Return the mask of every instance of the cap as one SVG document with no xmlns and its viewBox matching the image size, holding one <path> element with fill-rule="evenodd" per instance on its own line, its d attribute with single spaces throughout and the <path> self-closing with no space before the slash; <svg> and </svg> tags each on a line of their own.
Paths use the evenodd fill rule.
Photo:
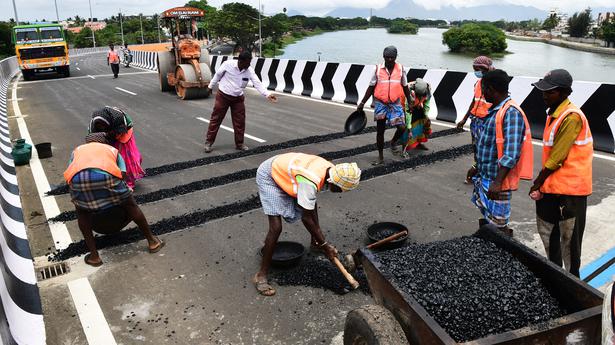
<svg viewBox="0 0 615 345">
<path fill-rule="evenodd" d="M 556 69 L 547 73 L 544 78 L 539 80 L 538 82 L 531 84 L 541 91 L 547 91 L 552 90 L 558 88 L 571 88 L 573 82 L 573 78 L 567 70 L 561 69 Z"/>
<path fill-rule="evenodd" d="M 341 163 L 336 165 L 329 170 L 329 177 L 327 181 L 339 187 L 344 191 L 354 190 L 358 186 L 361 176 L 361 171 L 357 164 L 353 162 L 354 163 Z"/>
<path fill-rule="evenodd" d="M 397 48 L 394 46 L 389 46 L 385 48 L 383 52 L 383 57 L 397 57 Z"/>
</svg>

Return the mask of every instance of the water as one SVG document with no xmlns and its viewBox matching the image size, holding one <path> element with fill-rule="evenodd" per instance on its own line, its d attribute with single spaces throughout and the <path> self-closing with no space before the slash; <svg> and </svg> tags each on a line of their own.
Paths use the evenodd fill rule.
<svg viewBox="0 0 615 345">
<path fill-rule="evenodd" d="M 374 64 L 382 62 L 382 49 L 388 45 L 395 45 L 398 50 L 398 61 L 409 67 L 428 69 L 445 69 L 459 71 L 472 71 L 471 66 L 474 55 L 449 53 L 447 45 L 442 44 L 442 33 L 446 30 L 433 28 L 420 28 L 418 35 L 402 35 L 388 34 L 385 29 L 375 29 L 330 32 L 306 38 L 285 48 L 280 58 L 316 60 L 320 51 L 321 61 L 344 62 L 363 64 Z M 495 67 L 503 69 L 511 75 L 538 77 L 542 76 L 551 69 L 564 68 L 570 72 L 575 80 L 615 83 L 615 55 L 609 55 L 584 52 L 560 47 L 538 42 L 517 41 L 508 39 L 508 51 L 512 54 L 507 54 L 503 57 L 494 59 Z"/>
</svg>

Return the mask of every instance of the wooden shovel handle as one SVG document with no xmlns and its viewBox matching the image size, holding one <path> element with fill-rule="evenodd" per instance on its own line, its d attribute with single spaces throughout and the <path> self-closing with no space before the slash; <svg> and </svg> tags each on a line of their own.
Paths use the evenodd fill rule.
<svg viewBox="0 0 615 345">
<path fill-rule="evenodd" d="M 353 290 L 359 287 L 359 283 L 349 274 L 337 257 L 334 257 L 332 261 L 337 267 L 344 276 L 346 280 L 350 283 L 351 287 Z"/>
<path fill-rule="evenodd" d="M 371 244 L 366 247 L 367 249 L 371 249 L 376 248 L 385 244 L 393 241 L 404 236 L 407 236 L 408 232 L 407 230 L 403 230 L 390 236 Z"/>
</svg>

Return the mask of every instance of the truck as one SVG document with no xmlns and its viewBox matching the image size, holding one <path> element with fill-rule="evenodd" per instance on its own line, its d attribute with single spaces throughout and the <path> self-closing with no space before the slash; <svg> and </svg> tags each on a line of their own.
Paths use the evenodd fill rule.
<svg viewBox="0 0 615 345">
<path fill-rule="evenodd" d="M 54 71 L 64 77 L 70 77 L 70 66 L 69 51 L 62 25 L 58 24 L 43 23 L 45 24 L 18 25 L 13 27 L 12 37 L 15 47 L 16 57 L 23 76 L 24 80 L 31 80 L 37 72 L 50 71 Z"/>
</svg>

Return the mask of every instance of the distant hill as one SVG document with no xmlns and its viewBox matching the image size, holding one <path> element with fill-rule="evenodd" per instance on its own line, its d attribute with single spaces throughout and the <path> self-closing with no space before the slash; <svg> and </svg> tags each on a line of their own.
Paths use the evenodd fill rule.
<svg viewBox="0 0 615 345">
<path fill-rule="evenodd" d="M 438 10 L 428 10 L 416 4 L 411 0 L 393 0 L 384 8 L 377 10 L 373 9 L 373 15 L 386 18 L 405 17 L 410 17 L 422 19 L 442 19 L 451 20 L 470 19 L 496 21 L 502 19 L 509 21 L 517 21 L 536 18 L 542 19 L 548 17 L 548 12 L 529 6 L 512 5 L 508 4 L 502 5 L 488 5 L 472 7 L 466 7 L 456 8 L 452 6 L 446 6 L 442 7 Z M 370 13 L 370 8 L 361 9 L 344 7 L 336 9 L 326 14 L 335 17 L 368 17 Z"/>
<path fill-rule="evenodd" d="M 291 9 L 289 10 L 288 10 L 286 14 L 290 17 L 291 16 L 303 15 L 304 14 L 300 12 L 292 9 Z"/>
</svg>

